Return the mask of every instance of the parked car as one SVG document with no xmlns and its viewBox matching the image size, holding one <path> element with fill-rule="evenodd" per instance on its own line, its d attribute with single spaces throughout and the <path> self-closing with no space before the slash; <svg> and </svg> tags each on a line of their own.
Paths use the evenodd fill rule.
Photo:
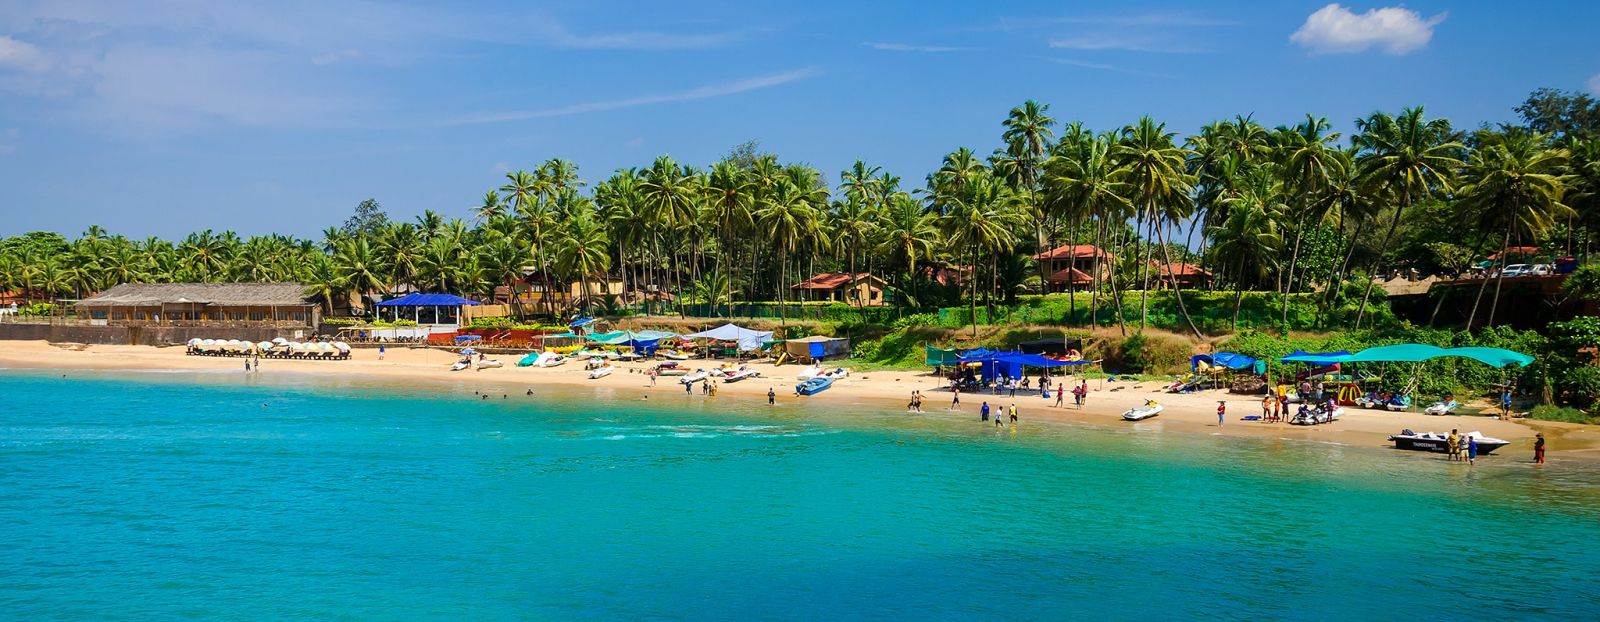
<svg viewBox="0 0 1600 622">
<path fill-rule="evenodd" d="M 1553 264 L 1534 264 L 1526 275 L 1539 276 L 1549 276 L 1555 274 L 1555 268 Z"/>
<path fill-rule="evenodd" d="M 1527 275 L 1531 269 L 1529 265 L 1520 263 L 1506 266 L 1502 272 L 1502 278 L 1513 278 Z"/>
</svg>

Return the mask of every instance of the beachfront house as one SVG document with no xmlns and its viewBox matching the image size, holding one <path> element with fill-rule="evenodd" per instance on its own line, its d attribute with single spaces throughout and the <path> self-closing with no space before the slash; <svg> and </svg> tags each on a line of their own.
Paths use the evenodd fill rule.
<svg viewBox="0 0 1600 622">
<path fill-rule="evenodd" d="M 376 303 L 378 319 L 401 320 L 411 320 L 419 324 L 458 326 L 462 323 L 464 307 L 479 306 L 480 302 L 450 294 L 436 293 L 412 293 L 401 297 Z"/>
<path fill-rule="evenodd" d="M 1157 289 L 1169 287 L 1171 283 L 1175 280 L 1179 289 L 1205 289 L 1210 287 L 1213 275 L 1208 271 L 1196 265 L 1184 262 L 1176 262 L 1168 264 L 1153 261 L 1152 265 L 1156 270 L 1158 281 L 1155 285 Z"/>
<path fill-rule="evenodd" d="M 313 327 L 320 321 L 320 305 L 306 296 L 306 286 L 294 283 L 123 283 L 76 303 L 77 315 L 95 324 L 112 325 L 159 325 L 182 326 L 232 325 L 243 326 L 259 325 Z"/>
<path fill-rule="evenodd" d="M 1046 276 L 1046 292 L 1077 291 L 1091 287 L 1095 281 L 1097 273 L 1102 280 L 1108 275 L 1112 258 L 1111 254 L 1093 245 L 1083 244 L 1068 244 L 1034 255 L 1034 259 L 1043 265 Z"/>
<path fill-rule="evenodd" d="M 811 300 L 825 300 L 863 306 L 880 306 L 885 304 L 883 294 L 886 281 L 868 273 L 849 274 L 845 273 L 821 273 L 790 287 L 793 291 L 808 293 Z"/>
</svg>

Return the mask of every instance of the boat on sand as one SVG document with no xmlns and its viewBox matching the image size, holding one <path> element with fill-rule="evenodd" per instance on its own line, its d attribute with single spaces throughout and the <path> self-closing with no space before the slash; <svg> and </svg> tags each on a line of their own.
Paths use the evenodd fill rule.
<svg viewBox="0 0 1600 622">
<path fill-rule="evenodd" d="M 1155 417 L 1159 415 L 1165 407 L 1154 400 L 1147 400 L 1144 405 L 1135 407 L 1125 411 L 1122 415 L 1123 419 L 1129 421 L 1140 421 Z"/>
<path fill-rule="evenodd" d="M 1444 453 L 1449 451 L 1447 435 L 1430 432 L 1417 433 L 1410 429 L 1405 429 L 1399 434 L 1391 435 L 1387 438 L 1394 443 L 1396 449 L 1437 452 Z M 1462 442 L 1461 447 L 1465 448 L 1465 442 L 1468 437 L 1476 438 L 1479 454 L 1486 455 L 1510 444 L 1509 441 L 1492 437 L 1487 437 L 1477 430 L 1459 435 Z"/>
<path fill-rule="evenodd" d="M 833 378 L 826 376 L 817 376 L 804 381 L 796 385 L 796 393 L 803 396 L 811 396 L 826 390 L 834 383 Z"/>
</svg>

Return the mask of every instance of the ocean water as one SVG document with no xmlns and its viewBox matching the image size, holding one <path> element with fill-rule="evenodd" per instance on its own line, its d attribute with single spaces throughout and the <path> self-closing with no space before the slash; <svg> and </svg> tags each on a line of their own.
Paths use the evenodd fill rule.
<svg viewBox="0 0 1600 622">
<path fill-rule="evenodd" d="M 1600 571 L 1600 469 L 1566 459 L 1535 469 L 1518 453 L 1483 458 L 1476 468 L 1379 448 L 1023 422 L 1014 435 L 963 417 L 890 412 L 823 393 L 807 409 L 786 398 L 778 407 L 679 395 L 642 401 L 634 391 L 567 389 L 481 401 L 466 384 L 374 389 L 327 378 L 242 379 L 236 375 L 110 375 L 0 372 L 0 617 L 19 620 L 368 619 L 1126 619 L 1175 618 L 1277 619 L 1472 618 L 1587 620 L 1600 619 L 1600 598 L 1590 585 Z"/>
</svg>

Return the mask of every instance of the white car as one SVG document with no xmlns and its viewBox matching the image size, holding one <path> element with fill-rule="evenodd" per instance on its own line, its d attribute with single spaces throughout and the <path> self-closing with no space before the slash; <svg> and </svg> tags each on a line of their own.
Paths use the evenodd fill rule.
<svg viewBox="0 0 1600 622">
<path fill-rule="evenodd" d="M 1524 272 L 1525 276 L 1529 275 L 1534 276 L 1548 276 L 1554 274 L 1554 266 L 1551 264 L 1534 264 L 1529 270 Z"/>
<path fill-rule="evenodd" d="M 1529 264 L 1512 264 L 1507 266 L 1502 272 L 1502 278 L 1513 278 L 1532 274 Z"/>
</svg>

